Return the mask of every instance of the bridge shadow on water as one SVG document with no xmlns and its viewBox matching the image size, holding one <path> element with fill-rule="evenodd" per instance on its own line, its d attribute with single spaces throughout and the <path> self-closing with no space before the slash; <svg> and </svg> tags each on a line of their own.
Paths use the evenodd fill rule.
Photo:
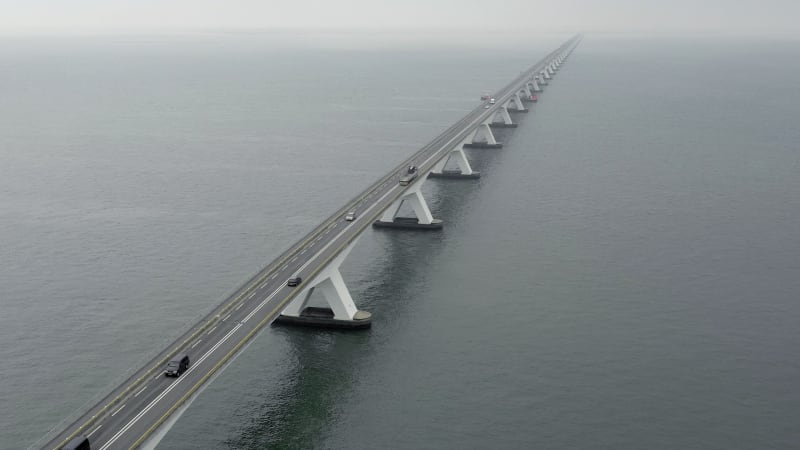
<svg viewBox="0 0 800 450">
<path fill-rule="evenodd" d="M 257 407 L 256 417 L 250 417 L 236 437 L 229 438 L 225 443 L 231 449 L 296 449 L 323 448 L 327 438 L 343 417 L 342 411 L 353 406 L 354 386 L 359 384 L 360 373 L 369 371 L 388 340 L 401 330 L 414 316 L 414 305 L 423 299 L 416 295 L 436 280 L 429 279 L 431 268 L 441 262 L 440 252 L 453 242 L 469 211 L 469 202 L 481 188 L 480 180 L 428 180 L 423 193 L 435 217 L 445 220 L 445 228 L 440 231 L 396 230 L 367 230 L 343 267 L 343 275 L 358 307 L 373 313 L 373 327 L 367 330 L 327 330 L 276 325 L 269 330 L 279 335 L 288 343 L 295 361 L 287 376 L 287 381 L 273 398 Z M 467 155 L 476 170 L 484 171 L 484 176 L 490 176 L 490 168 L 502 160 L 498 150 L 479 150 Z M 498 137 L 507 143 L 511 137 L 511 130 L 499 130 Z"/>
</svg>

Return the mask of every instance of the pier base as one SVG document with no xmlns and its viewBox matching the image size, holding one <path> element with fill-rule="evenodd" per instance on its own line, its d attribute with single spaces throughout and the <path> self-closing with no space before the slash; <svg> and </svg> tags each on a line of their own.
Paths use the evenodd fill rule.
<svg viewBox="0 0 800 450">
<path fill-rule="evenodd" d="M 429 173 L 429 178 L 439 178 L 462 179 L 476 179 L 480 178 L 480 171 L 474 171 L 469 174 L 462 173 L 462 170 L 443 170 L 440 173 L 434 172 Z"/>
<path fill-rule="evenodd" d="M 395 217 L 393 221 L 375 220 L 372 225 L 375 228 L 392 228 L 409 229 L 432 230 L 439 230 L 443 228 L 443 222 L 439 219 L 435 219 L 429 224 L 419 223 L 418 218 L 400 217 Z"/>
<path fill-rule="evenodd" d="M 336 319 L 332 309 L 323 307 L 305 307 L 298 316 L 280 315 L 275 319 L 275 323 L 289 325 L 325 328 L 352 329 L 362 329 L 371 327 L 372 317 L 370 312 L 360 310 L 356 311 L 352 319 Z"/>
<path fill-rule="evenodd" d="M 496 122 L 492 122 L 491 124 L 490 122 L 490 127 L 495 128 L 515 128 L 519 125 L 516 123 L 512 123 Z"/>
<path fill-rule="evenodd" d="M 495 143 L 483 142 L 474 142 L 472 143 L 466 143 L 462 146 L 465 148 L 489 149 L 499 149 L 503 147 L 503 144 L 500 142 Z"/>
</svg>

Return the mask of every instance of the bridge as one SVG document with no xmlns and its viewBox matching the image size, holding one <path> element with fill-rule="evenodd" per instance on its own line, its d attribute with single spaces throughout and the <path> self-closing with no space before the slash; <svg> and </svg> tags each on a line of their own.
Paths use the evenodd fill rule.
<svg viewBox="0 0 800 450">
<path fill-rule="evenodd" d="M 49 434 L 43 448 L 58 449 L 75 439 L 88 438 L 93 449 L 154 448 L 202 390 L 219 375 L 265 326 L 277 320 L 294 324 L 352 328 L 368 327 L 372 321 L 370 313 L 358 310 L 338 269 L 366 229 L 372 227 L 436 230 L 443 227 L 442 221 L 434 218 L 422 194 L 421 188 L 426 179 L 431 177 L 471 179 L 481 176 L 469 164 L 463 148 L 499 148 L 503 145 L 495 139 L 492 128 L 516 127 L 511 115 L 527 112 L 526 104 L 537 101 L 537 94 L 549 82 L 580 41 L 581 36 L 575 36 L 547 55 L 430 142 L 351 200 L 249 280 L 205 317 L 75 421 Z M 163 373 L 166 363 L 179 354 L 188 354 L 192 365 L 178 378 L 166 378 Z M 411 206 L 416 217 L 397 217 L 403 204 Z M 322 295 L 312 296 L 318 290 Z"/>
</svg>

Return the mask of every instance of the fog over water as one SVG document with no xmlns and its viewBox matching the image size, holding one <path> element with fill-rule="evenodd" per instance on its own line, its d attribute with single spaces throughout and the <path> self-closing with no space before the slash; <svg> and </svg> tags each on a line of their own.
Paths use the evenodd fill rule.
<svg viewBox="0 0 800 450">
<path fill-rule="evenodd" d="M 657 33 L 669 32 L 732 33 L 776 33 L 798 35 L 796 20 L 800 15 L 800 3 L 790 0 L 739 0 L 734 4 L 721 0 L 698 2 L 691 0 L 575 0 L 567 2 L 555 2 L 531 0 L 507 0 L 491 4 L 481 0 L 340 0 L 334 1 L 300 0 L 289 2 L 254 0 L 234 0 L 223 2 L 208 0 L 115 0 L 74 0 L 67 2 L 45 0 L 13 1 L 0 2 L 0 33 L 95 32 L 167 32 L 192 30 L 265 31 L 301 30 L 311 34 L 324 30 L 369 30 L 373 33 L 397 32 L 415 34 L 429 30 L 455 32 L 459 39 L 440 36 L 446 42 L 479 42 L 484 39 L 492 40 L 496 34 L 512 32 L 517 38 L 530 37 L 543 32 L 634 32 Z"/>
</svg>

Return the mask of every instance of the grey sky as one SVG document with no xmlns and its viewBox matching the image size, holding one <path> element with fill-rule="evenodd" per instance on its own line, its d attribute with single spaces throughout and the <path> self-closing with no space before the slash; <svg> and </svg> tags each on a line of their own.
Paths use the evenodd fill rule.
<svg viewBox="0 0 800 450">
<path fill-rule="evenodd" d="M 652 32 L 796 33 L 800 16 L 800 1 L 796 0 L 546 0 L 280 0 L 0 0 L 0 33 L 73 31 L 78 32 L 141 31 L 184 31 L 196 29 L 271 29 L 275 28 L 334 29 L 373 28 L 382 30 L 396 28 L 455 28 L 478 27 L 524 32 L 627 31 Z"/>
</svg>

